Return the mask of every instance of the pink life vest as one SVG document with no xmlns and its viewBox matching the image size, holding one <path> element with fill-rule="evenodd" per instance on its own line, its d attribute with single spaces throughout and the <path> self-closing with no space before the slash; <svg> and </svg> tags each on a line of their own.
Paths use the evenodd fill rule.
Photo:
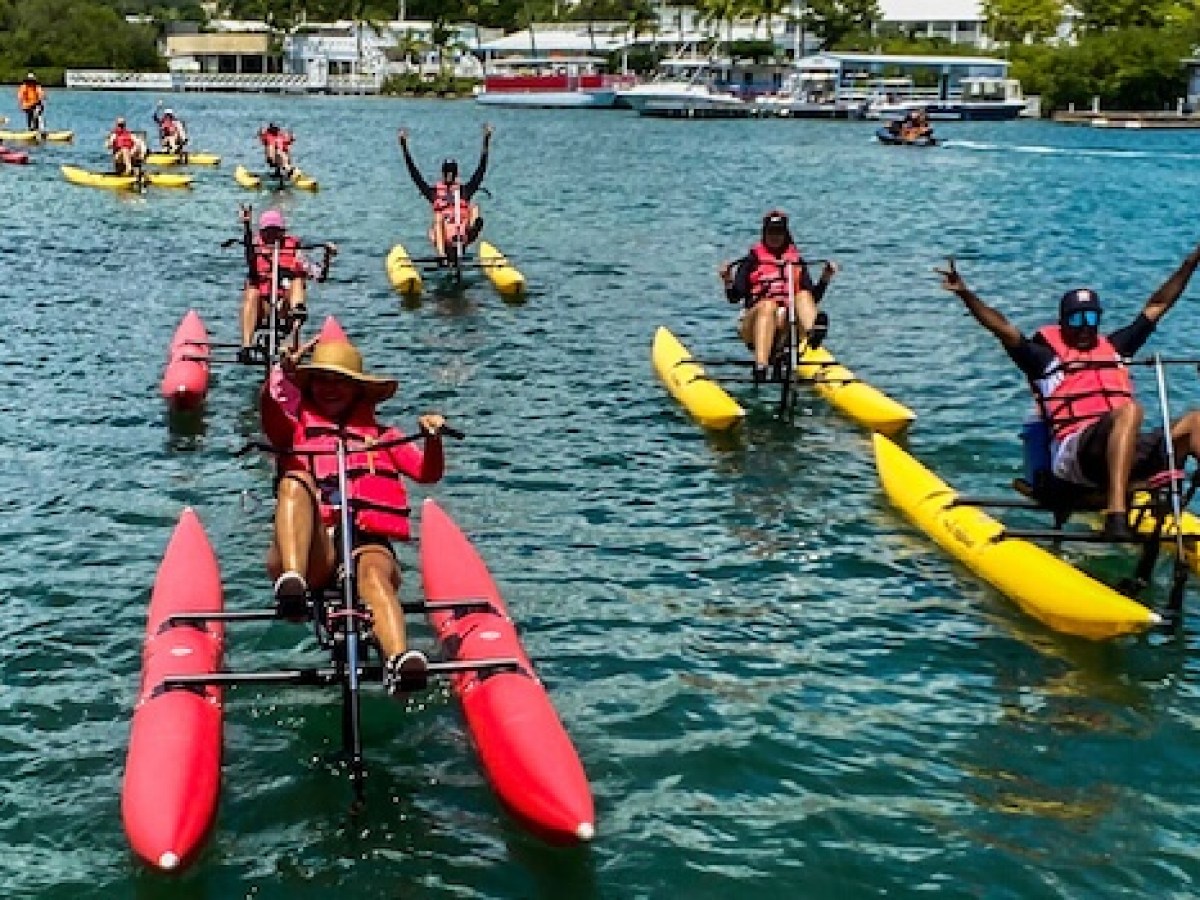
<svg viewBox="0 0 1200 900">
<path fill-rule="evenodd" d="M 439 181 L 434 187 L 435 195 L 433 206 L 435 213 L 442 214 L 444 220 L 452 222 L 454 217 L 455 197 L 460 211 L 460 217 L 465 225 L 469 221 L 470 203 L 463 196 L 460 187 L 447 185 L 444 181 Z"/>
<path fill-rule="evenodd" d="M 792 282 L 794 289 L 802 283 L 802 268 L 803 260 L 794 244 L 788 246 L 782 255 L 776 256 L 761 242 L 752 247 L 751 254 L 756 263 L 749 276 L 750 297 L 756 302 L 767 298 L 782 305 L 789 302 L 788 291 L 788 279 L 784 263 L 791 263 L 795 265 Z"/>
<path fill-rule="evenodd" d="M 361 404 L 353 411 L 349 424 L 341 426 L 321 416 L 302 404 L 293 436 L 292 454 L 284 459 L 285 471 L 309 471 L 320 489 L 319 504 L 322 522 L 329 527 L 340 521 L 336 500 L 338 467 L 336 454 L 337 438 L 342 437 L 347 443 L 347 477 L 352 520 L 355 527 L 367 533 L 393 539 L 408 540 L 410 535 L 408 498 L 391 446 L 373 451 L 371 445 L 398 439 L 404 435 L 396 429 L 380 427 L 369 405 Z"/>
<path fill-rule="evenodd" d="M 1132 402 L 1134 395 L 1132 381 L 1120 355 L 1106 336 L 1098 335 L 1096 347 L 1085 351 L 1070 347 L 1065 343 L 1060 326 L 1047 326 L 1037 332 L 1053 350 L 1057 359 L 1043 379 L 1031 385 L 1042 412 L 1050 427 L 1053 439 L 1059 443 L 1067 436 L 1092 424 L 1111 411 Z M 1046 393 L 1046 382 L 1052 380 L 1053 386 Z"/>
</svg>

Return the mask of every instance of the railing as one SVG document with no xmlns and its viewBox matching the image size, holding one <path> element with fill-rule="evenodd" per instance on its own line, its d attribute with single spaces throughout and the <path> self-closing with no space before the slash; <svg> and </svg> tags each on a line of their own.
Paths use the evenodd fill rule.
<svg viewBox="0 0 1200 900">
<path fill-rule="evenodd" d="M 212 91 L 285 92 L 301 93 L 324 88 L 307 75 L 272 73 L 249 74 L 245 73 L 183 73 L 181 90 Z"/>
<path fill-rule="evenodd" d="M 329 75 L 327 81 L 327 90 L 332 93 L 377 93 L 382 85 L 383 78 L 382 74 L 374 73 L 356 73 L 358 74 L 334 75 Z"/>
<path fill-rule="evenodd" d="M 142 90 L 169 91 L 175 89 L 174 73 L 131 73 L 102 70 L 67 70 L 65 74 L 66 87 L 74 89 L 113 90 Z"/>
</svg>

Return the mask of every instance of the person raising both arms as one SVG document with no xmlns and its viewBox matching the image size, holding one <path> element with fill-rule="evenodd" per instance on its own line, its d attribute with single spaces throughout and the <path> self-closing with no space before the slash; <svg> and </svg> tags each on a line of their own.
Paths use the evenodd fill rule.
<svg viewBox="0 0 1200 900">
<path fill-rule="evenodd" d="M 188 142 L 188 137 L 185 125 L 182 120 L 176 117 L 172 109 L 168 108 L 159 112 L 163 104 L 160 100 L 152 116 L 159 130 L 159 135 L 163 152 L 178 155 L 182 155 Z"/>
<path fill-rule="evenodd" d="M 333 584 L 342 561 L 339 557 L 338 463 L 335 453 L 338 438 L 346 442 L 348 493 L 353 500 L 350 519 L 355 584 L 371 615 L 371 628 L 383 652 L 383 686 L 394 696 L 426 686 L 428 660 L 421 651 L 408 648 L 403 610 L 397 598 L 402 574 L 391 540 L 410 541 L 409 506 L 402 476 L 427 485 L 441 480 L 444 470 L 442 431 L 446 420 L 436 412 L 423 415 L 417 421 L 425 442 L 423 452 L 411 443 L 373 448 L 404 436 L 396 429 L 380 425 L 376 418 L 376 405 L 395 395 L 397 380 L 365 373 L 361 353 L 350 342 L 318 342 L 307 365 L 297 363 L 303 351 L 286 351 L 281 359 L 284 373 L 301 393 L 289 453 L 281 458 L 282 476 L 278 482 L 274 538 L 268 554 L 268 571 L 275 580 L 274 593 L 279 615 L 302 621 L 311 592 Z"/>
<path fill-rule="evenodd" d="M 808 349 L 817 349 L 828 331 L 828 316 L 816 309 L 839 267 L 833 261 L 826 262 L 819 281 L 814 285 L 791 234 L 786 213 L 772 209 L 762 220 L 761 238 L 742 259 L 722 264 L 718 271 L 725 287 L 726 296 L 730 303 L 741 302 L 745 305 L 739 321 L 739 335 L 754 355 L 754 380 L 760 383 L 767 380 L 767 370 L 775 353 L 786 338 L 789 319 L 788 306 L 794 302 L 797 333 L 793 336 L 798 346 L 806 340 Z"/>
<path fill-rule="evenodd" d="M 480 188 L 486 172 L 493 128 L 485 123 L 483 127 L 483 140 L 480 158 L 474 173 L 464 185 L 458 181 L 458 162 L 450 157 L 444 160 L 441 167 L 441 180 L 432 186 L 424 179 L 409 151 L 407 129 L 400 129 L 398 136 L 408 173 L 423 197 L 433 206 L 433 220 L 429 232 L 429 238 L 439 259 L 445 260 L 449 257 L 448 248 L 459 247 L 463 250 L 477 239 L 482 230 L 483 220 L 478 207 L 472 200 Z"/>
<path fill-rule="evenodd" d="M 107 137 L 105 144 L 107 150 L 112 154 L 114 171 L 118 175 L 133 175 L 140 172 L 144 162 L 146 151 L 145 141 L 138 135 L 128 129 L 124 118 L 120 117 L 115 120 L 114 128 Z"/>
<path fill-rule="evenodd" d="M 32 72 L 27 74 L 23 82 L 18 86 L 17 95 L 19 107 L 26 118 L 26 129 L 32 131 L 44 131 L 44 118 L 45 90 Z"/>
<path fill-rule="evenodd" d="M 335 244 L 325 244 L 323 261 L 318 265 L 303 257 L 300 238 L 288 234 L 282 213 L 277 210 L 266 210 L 260 215 L 257 234 L 251 229 L 251 207 L 242 205 L 239 217 L 244 229 L 243 235 L 248 273 L 244 288 L 241 316 L 241 347 L 238 354 L 239 363 L 254 363 L 254 331 L 268 325 L 272 300 L 284 306 L 283 314 L 290 314 L 295 321 L 293 339 L 306 316 L 306 280 L 310 278 L 323 283 L 327 278 L 332 259 L 338 252 Z M 279 279 L 272 298 L 273 274 Z M 274 263 L 278 251 L 278 270 Z"/>
<path fill-rule="evenodd" d="M 271 121 L 265 128 L 260 130 L 258 135 L 264 149 L 266 165 L 279 173 L 281 177 L 290 178 L 294 175 L 294 169 L 290 154 L 291 148 L 295 142 L 294 135 Z"/>
<path fill-rule="evenodd" d="M 1168 468 L 1163 431 L 1142 432 L 1144 409 L 1136 399 L 1130 373 L 1121 360 L 1135 355 L 1152 335 L 1158 323 L 1183 293 L 1200 262 L 1200 245 L 1185 258 L 1177 270 L 1149 297 L 1139 314 L 1127 325 L 1106 335 L 1099 332 L 1103 312 L 1097 292 L 1087 288 L 1071 289 L 1060 298 L 1058 319 L 1027 337 L 1000 312 L 984 302 L 970 289 L 950 258 L 945 269 L 935 269 L 942 279 L 941 287 L 958 297 L 977 322 L 995 336 L 1029 382 L 1039 412 L 1049 427 L 1051 442 L 1051 470 L 1055 477 L 1081 489 L 1100 488 L 1105 491 L 1104 530 L 1108 537 L 1127 540 L 1132 536 L 1128 521 L 1128 497 L 1131 481 L 1147 478 Z M 1178 466 L 1189 456 L 1200 460 L 1200 411 L 1190 411 L 1171 425 L 1170 434 Z"/>
</svg>

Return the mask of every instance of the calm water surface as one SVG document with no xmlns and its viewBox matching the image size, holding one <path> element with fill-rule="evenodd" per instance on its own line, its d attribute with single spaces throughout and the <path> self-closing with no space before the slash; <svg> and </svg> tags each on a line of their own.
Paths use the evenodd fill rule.
<svg viewBox="0 0 1200 900">
<path fill-rule="evenodd" d="M 53 93 L 49 124 L 78 130 L 75 146 L 38 148 L 34 167 L 0 167 L 0 509 L 0 586 L 0 895 L 38 898 L 757 897 L 895 896 L 998 897 L 1193 896 L 1199 891 L 1198 630 L 1096 646 L 1050 634 L 935 550 L 884 504 L 864 436 L 813 398 L 794 427 L 774 423 L 761 403 L 738 440 L 710 440 L 688 421 L 655 381 L 648 360 L 652 329 L 665 323 L 707 355 L 733 353 L 733 311 L 715 291 L 716 264 L 749 246 L 764 208 L 787 208 L 806 253 L 837 258 L 845 269 L 828 296 L 834 349 L 866 377 L 918 410 L 911 448 L 958 487 L 997 491 L 1017 472 L 1024 388 L 999 348 L 939 289 L 929 269 L 952 252 L 970 283 L 1029 330 L 1044 323 L 1062 290 L 1087 283 L 1101 291 L 1114 321 L 1129 317 L 1199 238 L 1200 134 L 1106 133 L 1029 123 L 942 126 L 950 146 L 927 153 L 878 147 L 868 123 L 644 121 L 626 113 L 498 111 L 486 234 L 521 265 L 535 288 L 526 306 L 504 306 L 482 282 L 404 309 L 387 287 L 381 260 L 396 239 L 422 254 L 427 212 L 403 175 L 393 134 L 404 123 L 428 172 L 447 154 L 472 165 L 485 113 L 470 103 L 175 96 L 198 145 L 227 157 L 190 192 L 128 197 L 66 185 L 57 163 L 104 164 L 99 142 L 118 113 L 148 122 L 153 97 Z M 472 536 L 496 575 L 592 777 L 600 832 L 590 850 L 550 850 L 518 831 L 496 806 L 475 764 L 452 702 L 441 689 L 399 706 L 375 694 L 365 702 L 372 802 L 365 819 L 347 818 L 348 785 L 326 762 L 338 739 L 337 702 L 322 692 L 239 691 L 228 703 L 224 801 L 210 849 L 181 880 L 145 873 L 130 858 L 119 822 L 118 797 L 150 581 L 181 505 L 197 506 L 218 549 L 231 607 L 260 605 L 270 590 L 262 566 L 271 513 L 267 464 L 230 455 L 256 428 L 252 372 L 222 370 L 201 423 L 171 430 L 156 392 L 165 346 L 181 313 L 195 306 L 221 339 L 234 339 L 240 260 L 218 243 L 237 234 L 233 163 L 254 161 L 253 131 L 270 116 L 298 131 L 298 160 L 323 182 L 322 193 L 276 198 L 301 236 L 342 244 L 333 279 L 310 298 L 314 314 L 337 313 L 374 367 L 402 378 L 387 418 L 407 428 L 424 409 L 440 408 L 469 433 L 434 492 Z M 303 636 L 283 625 L 239 627 L 229 637 L 231 665 L 278 666 L 309 651 Z M 1192 290 L 1152 345 L 1168 353 L 1195 353 L 1198 290 Z M 1172 371 L 1172 399 L 1179 408 L 1200 400 L 1194 372 Z M 416 596 L 415 555 L 405 548 L 406 596 Z"/>
</svg>

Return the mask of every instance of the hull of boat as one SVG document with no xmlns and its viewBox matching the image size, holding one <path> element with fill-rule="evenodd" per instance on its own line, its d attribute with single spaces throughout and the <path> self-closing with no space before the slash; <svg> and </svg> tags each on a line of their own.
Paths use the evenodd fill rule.
<svg viewBox="0 0 1200 900">
<path fill-rule="evenodd" d="M 134 176 L 128 176 L 94 172 L 71 166 L 63 165 L 60 169 L 64 177 L 70 182 L 78 185 L 116 190 L 138 190 L 138 179 Z M 144 183 L 151 186 L 166 188 L 186 188 L 191 186 L 193 179 L 191 175 L 156 173 L 145 173 Z"/>
<path fill-rule="evenodd" d="M 425 592 L 430 604 L 458 600 L 486 600 L 489 611 L 430 612 L 429 620 L 448 658 L 470 661 L 491 658 L 516 658 L 521 670 L 483 674 L 472 672 L 454 677 L 453 688 L 460 701 L 466 725 L 487 778 L 498 798 L 520 824 L 550 844 L 568 845 L 590 840 L 594 833 L 594 803 L 585 772 L 574 747 L 522 647 L 499 592 L 482 559 L 451 518 L 431 499 L 423 504 L 420 556 Z"/>
<path fill-rule="evenodd" d="M 148 165 L 168 167 L 186 165 L 209 166 L 216 166 L 220 164 L 222 158 L 218 155 L 209 153 L 187 153 L 182 157 L 176 154 L 159 152 L 148 153 L 144 162 Z"/>
<path fill-rule="evenodd" d="M 479 262 L 483 267 L 485 275 L 500 295 L 507 300 L 518 300 L 524 297 L 526 289 L 526 282 L 524 277 L 495 246 L 483 240 L 478 249 Z"/>
<path fill-rule="evenodd" d="M 397 244 L 392 248 L 387 257 L 385 263 L 386 272 L 390 283 L 395 291 L 407 298 L 412 299 L 420 296 L 423 288 L 423 283 L 420 275 L 403 245 Z"/>
<path fill-rule="evenodd" d="M 210 351 L 207 332 L 203 322 L 195 310 L 190 310 L 181 321 L 172 339 L 168 353 L 168 361 L 159 390 L 164 399 L 173 410 L 183 411 L 193 409 L 201 405 L 206 397 L 209 381 L 209 363 Z"/>
<path fill-rule="evenodd" d="M 817 393 L 838 410 L 867 429 L 894 436 L 904 431 L 915 418 L 915 413 L 872 386 L 858 379 L 852 371 L 837 363 L 835 358 L 825 347 L 808 350 L 799 359 L 796 371 L 798 377 L 811 383 Z"/>
<path fill-rule="evenodd" d="M 1003 537 L 1004 526 L 975 506 L 956 505 L 957 493 L 891 440 L 879 434 L 873 436 L 877 471 L 888 499 L 935 542 L 987 582 L 1017 603 L 1023 610 L 1057 631 L 1099 641 L 1146 630 L 1159 621 L 1157 614 L 1141 604 L 1117 592 L 1036 545 L 1024 540 Z"/>
<path fill-rule="evenodd" d="M 603 90 L 589 91 L 514 91 L 500 92 L 483 90 L 475 96 L 476 102 L 483 105 L 534 108 L 614 108 L 616 100 L 616 88 Z"/>
<path fill-rule="evenodd" d="M 190 508 L 184 510 L 166 550 L 152 591 L 143 656 L 143 675 L 132 723 L 121 801 L 122 820 L 133 851 L 149 865 L 164 870 L 177 870 L 187 865 L 200 850 L 215 820 L 219 797 L 223 709 L 220 689 L 162 690 L 161 685 L 167 676 L 215 672 L 221 667 L 224 634 L 221 624 L 167 626 L 170 615 L 186 611 L 216 612 L 224 607 L 218 562 L 198 517 Z"/>
<path fill-rule="evenodd" d="M 702 366 L 694 361 L 686 347 L 665 327 L 659 327 L 654 336 L 651 353 L 652 364 L 658 376 L 668 390 L 702 427 L 713 430 L 727 430 L 741 422 L 746 412 L 720 385 L 708 378 Z"/>
</svg>

